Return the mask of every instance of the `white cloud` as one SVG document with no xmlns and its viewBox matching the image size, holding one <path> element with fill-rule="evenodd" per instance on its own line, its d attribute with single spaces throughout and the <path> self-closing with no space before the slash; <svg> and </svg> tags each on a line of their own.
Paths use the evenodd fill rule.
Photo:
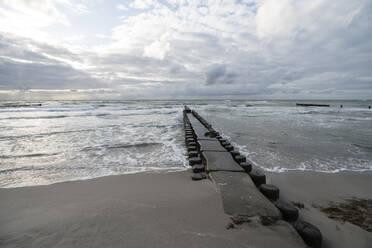
<svg viewBox="0 0 372 248">
<path fill-rule="evenodd" d="M 8 16 L 12 16 L 13 14 L 17 17 L 24 16 L 29 20 L 34 22 L 32 23 L 38 23 L 38 27 L 42 25 L 42 21 L 47 22 L 43 25 L 47 25 L 53 22 L 58 22 L 68 26 L 69 22 L 65 14 L 59 11 L 56 6 L 56 3 L 50 0 L 35 0 L 31 1 L 25 0 L 2 0 L 0 3 L 5 6 L 10 8 L 16 12 L 8 11 L 3 9 L 3 11 L 7 13 Z M 21 20 L 20 22 L 27 25 L 29 24 L 25 20 Z M 59 1 L 62 3 L 69 3 L 67 2 Z"/>
<path fill-rule="evenodd" d="M 117 4 L 117 9 L 125 11 L 128 10 L 128 7 L 124 6 L 126 5 L 120 4 L 118 6 Z"/>
<path fill-rule="evenodd" d="M 157 40 L 148 46 L 144 47 L 144 51 L 143 56 L 163 60 L 166 54 L 170 49 L 170 44 L 168 43 L 170 42 Z"/>
<path fill-rule="evenodd" d="M 137 9 L 147 9 L 152 7 L 158 5 L 158 2 L 155 0 L 134 0 L 130 5 L 130 7 Z"/>
<path fill-rule="evenodd" d="M 36 40 L 42 40 L 45 42 L 49 42 L 56 38 L 51 37 L 45 29 L 54 25 L 72 26 L 68 15 L 69 13 L 78 15 L 90 13 L 88 7 L 83 3 L 70 0 L 0 0 L 0 31 L 18 35 L 20 36 L 32 38 Z"/>
<path fill-rule="evenodd" d="M 72 35 L 74 36 L 65 37 L 64 39 L 65 41 L 74 42 L 79 41 L 85 38 L 85 36 L 83 35 Z"/>
</svg>

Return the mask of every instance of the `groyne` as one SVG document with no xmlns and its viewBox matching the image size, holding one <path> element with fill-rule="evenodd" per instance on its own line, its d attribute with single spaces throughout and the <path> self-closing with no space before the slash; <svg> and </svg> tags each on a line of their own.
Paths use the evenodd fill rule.
<svg viewBox="0 0 372 248">
<path fill-rule="evenodd" d="M 280 220 L 284 220 L 291 224 L 308 246 L 314 247 L 321 247 L 322 241 L 322 235 L 317 227 L 299 218 L 299 211 L 293 204 L 280 198 L 280 190 L 274 185 L 266 184 L 266 176 L 262 170 L 246 157 L 241 155 L 229 141 L 221 136 L 206 120 L 195 111 L 185 106 L 183 114 L 185 137 L 185 141 L 188 153 L 189 163 L 193 170 L 192 180 L 200 180 L 208 178 L 215 182 L 220 192 L 225 213 L 231 216 L 232 221 L 236 224 L 240 224 L 245 222 L 249 222 L 251 218 L 260 218 L 262 225 L 271 225 Z"/>
</svg>

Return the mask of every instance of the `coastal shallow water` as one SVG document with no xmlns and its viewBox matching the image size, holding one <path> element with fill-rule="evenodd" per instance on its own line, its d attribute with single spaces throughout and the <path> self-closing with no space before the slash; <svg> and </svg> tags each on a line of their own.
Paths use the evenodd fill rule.
<svg viewBox="0 0 372 248">
<path fill-rule="evenodd" d="M 331 108 L 309 107 L 296 107 L 296 101 L 241 101 L 212 100 L 206 101 L 188 100 L 178 101 L 57 101 L 35 102 L 0 102 L 0 187 L 15 187 L 48 184 L 58 182 L 91 178 L 109 175 L 133 173 L 145 171 L 171 171 L 187 169 L 182 130 L 182 112 L 184 103 L 196 110 L 225 136 L 229 138 L 240 151 L 266 170 L 277 172 L 292 170 L 303 170 L 329 172 L 349 171 L 372 171 L 372 110 L 367 109 L 371 102 L 363 101 L 326 101 L 316 102 L 331 104 Z"/>
<path fill-rule="evenodd" d="M 309 101 L 312 102 L 330 104 L 332 107 L 299 107 L 295 104 L 302 101 L 260 101 L 250 102 L 229 101 L 222 105 L 207 105 L 199 108 L 199 113 L 235 145 L 245 155 L 258 165 L 268 171 L 279 172 L 294 170 L 300 170 L 324 172 L 363 171 L 372 170 L 372 110 L 368 109 L 369 102 L 355 101 Z M 344 108 L 339 108 L 342 103 Z"/>
</svg>

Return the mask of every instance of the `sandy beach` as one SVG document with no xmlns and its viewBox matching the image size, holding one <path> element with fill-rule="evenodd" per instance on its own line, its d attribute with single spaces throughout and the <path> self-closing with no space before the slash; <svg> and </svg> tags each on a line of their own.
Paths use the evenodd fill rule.
<svg viewBox="0 0 372 248">
<path fill-rule="evenodd" d="M 272 226 L 263 226 L 258 219 L 233 228 L 228 228 L 232 220 L 224 212 L 220 195 L 214 182 L 207 180 L 195 182 L 190 179 L 190 171 L 167 173 L 144 173 L 129 175 L 111 176 L 81 181 L 60 183 L 51 185 L 8 189 L 0 189 L 0 241 L 1 247 L 274 247 L 306 247 L 292 227 L 284 221 L 280 221 Z M 318 227 L 323 235 L 323 247 L 369 247 L 372 241 L 372 234 L 350 223 L 342 223 L 328 218 L 314 206 L 319 205 L 325 206 L 331 201 L 338 201 L 351 197 L 371 198 L 372 173 L 346 173 L 331 174 L 307 172 L 289 172 L 269 175 L 268 180 L 280 188 L 282 198 L 303 203 L 305 207 L 300 210 L 300 216 Z"/>
<path fill-rule="evenodd" d="M 278 222 L 273 226 L 263 226 L 256 220 L 231 229 L 227 228 L 231 220 L 224 212 L 220 196 L 214 183 L 209 180 L 195 182 L 190 179 L 190 171 L 169 173 L 145 173 L 129 175 L 104 177 L 90 180 L 61 183 L 52 185 L 7 189 L 0 189 L 0 247 L 7 247 L 270 247 L 274 245 L 280 247 L 305 247 L 303 241 L 289 224 L 283 221 Z"/>
</svg>

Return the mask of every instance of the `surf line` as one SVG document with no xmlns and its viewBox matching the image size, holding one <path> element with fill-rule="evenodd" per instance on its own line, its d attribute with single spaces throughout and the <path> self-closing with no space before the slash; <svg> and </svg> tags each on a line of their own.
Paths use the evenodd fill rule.
<svg viewBox="0 0 372 248">
<path fill-rule="evenodd" d="M 188 154 L 189 164 L 192 168 L 192 180 L 197 181 L 209 178 L 216 184 L 220 191 L 224 210 L 226 214 L 230 215 L 233 223 L 239 225 L 245 222 L 249 222 L 254 218 L 259 217 L 263 225 L 274 225 L 278 220 L 282 219 L 290 223 L 302 238 L 306 244 L 312 247 L 321 247 L 322 239 L 322 235 L 318 228 L 307 222 L 300 219 L 298 209 L 291 203 L 279 198 L 279 188 L 271 184 L 266 184 L 266 177 L 263 171 L 250 160 L 240 154 L 228 140 L 224 138 L 201 116 L 195 111 L 185 106 L 183 112 L 183 117 L 185 137 L 185 142 Z"/>
</svg>

